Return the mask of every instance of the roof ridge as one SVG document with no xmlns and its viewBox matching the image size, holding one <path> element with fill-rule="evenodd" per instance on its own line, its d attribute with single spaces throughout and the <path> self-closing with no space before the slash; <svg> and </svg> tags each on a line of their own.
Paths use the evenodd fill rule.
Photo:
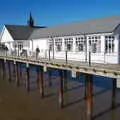
<svg viewBox="0 0 120 120">
<path fill-rule="evenodd" d="M 45 28 L 47 26 L 35 26 L 31 27 L 26 25 L 19 25 L 15 24 L 17 25 L 12 24 L 14 25 L 5 24 L 5 26 L 11 26 L 22 27 L 35 28 Z"/>
<path fill-rule="evenodd" d="M 61 26 L 73 24 L 85 22 L 89 22 L 87 21 L 91 22 L 90 21 L 102 20 L 110 18 L 113 18 L 120 17 L 120 13 L 119 15 L 108 16 L 104 17 L 100 17 L 88 19 L 84 19 L 80 20 L 67 23 L 59 24 L 55 26 L 51 26 L 47 28 L 61 27 L 59 26 Z"/>
</svg>

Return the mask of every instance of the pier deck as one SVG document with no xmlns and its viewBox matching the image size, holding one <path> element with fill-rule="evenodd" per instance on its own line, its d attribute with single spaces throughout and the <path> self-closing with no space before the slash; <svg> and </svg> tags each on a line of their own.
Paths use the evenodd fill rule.
<svg viewBox="0 0 120 120">
<path fill-rule="evenodd" d="M 65 60 L 55 59 L 47 60 L 49 59 L 43 58 L 37 59 L 28 57 L 28 58 L 17 57 L 9 56 L 0 56 L 0 59 L 9 60 L 16 62 L 21 62 L 27 64 L 38 65 L 42 66 L 46 68 L 53 68 L 57 69 L 70 70 L 74 73 L 73 74 L 77 72 L 86 73 L 90 74 L 103 76 L 107 77 L 118 78 L 120 77 L 120 64 L 107 64 L 95 63 L 91 63 L 91 65 L 89 65 L 89 64 L 85 62 L 75 61 L 70 61 L 70 60 L 66 62 Z M 76 76 L 75 74 L 74 76 Z"/>
</svg>

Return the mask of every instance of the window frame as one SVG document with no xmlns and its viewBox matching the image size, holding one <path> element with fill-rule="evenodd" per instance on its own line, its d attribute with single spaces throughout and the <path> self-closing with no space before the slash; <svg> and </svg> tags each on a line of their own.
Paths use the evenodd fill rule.
<svg viewBox="0 0 120 120">
<path fill-rule="evenodd" d="M 55 41 L 55 50 L 58 52 L 62 51 L 62 38 L 56 38 Z"/>
<path fill-rule="evenodd" d="M 111 54 L 115 52 L 115 43 L 114 40 L 115 42 L 115 37 L 112 35 L 106 35 L 105 38 L 105 54 Z"/>
<path fill-rule="evenodd" d="M 73 51 L 73 37 L 66 37 L 68 38 L 64 38 L 64 43 L 66 50 L 66 51 L 71 52 Z M 69 48 L 68 44 L 69 46 L 70 44 L 70 50 Z"/>
<path fill-rule="evenodd" d="M 88 39 L 89 47 L 91 47 L 91 52 L 94 53 L 101 53 L 101 36 L 99 35 L 95 35 L 93 36 L 89 36 Z"/>
<path fill-rule="evenodd" d="M 86 43 L 86 37 L 85 37 L 81 36 L 83 37 L 77 37 L 75 38 L 76 50 L 78 52 L 84 52 L 85 51 Z"/>
</svg>

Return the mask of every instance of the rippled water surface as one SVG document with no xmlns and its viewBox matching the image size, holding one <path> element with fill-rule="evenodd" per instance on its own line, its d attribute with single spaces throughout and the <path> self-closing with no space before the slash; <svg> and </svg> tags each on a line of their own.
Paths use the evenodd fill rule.
<svg viewBox="0 0 120 120">
<path fill-rule="evenodd" d="M 84 77 L 82 74 L 81 76 L 76 78 L 76 79 L 71 78 L 71 74 L 68 70 L 68 90 L 64 95 L 64 101 L 65 107 L 61 110 L 58 103 L 58 91 L 60 82 L 59 79 L 58 71 L 54 70 L 52 73 L 52 87 L 48 87 L 48 79 L 49 81 L 48 73 L 44 73 L 45 98 L 41 98 L 39 90 L 36 86 L 36 71 L 35 67 L 32 67 L 30 73 L 30 87 L 31 89 L 29 93 L 26 92 L 24 81 L 24 65 L 22 65 L 21 68 L 21 77 L 20 84 L 19 88 L 16 87 L 14 79 L 14 75 L 12 72 L 12 81 L 10 84 L 8 81 L 8 71 L 6 66 L 7 74 L 4 78 L 4 80 L 2 76 L 0 78 L 0 120 L 86 120 L 85 111 L 84 89 Z M 111 107 L 112 83 L 112 79 L 98 76 L 94 76 L 93 79 L 93 88 L 94 92 L 93 107 L 93 118 L 96 120 L 120 120 L 120 89 L 117 89 L 116 94 L 117 95 L 116 102 L 116 108 L 113 110 L 110 109 Z M 12 67 L 11 66 L 11 71 L 13 71 Z"/>
</svg>

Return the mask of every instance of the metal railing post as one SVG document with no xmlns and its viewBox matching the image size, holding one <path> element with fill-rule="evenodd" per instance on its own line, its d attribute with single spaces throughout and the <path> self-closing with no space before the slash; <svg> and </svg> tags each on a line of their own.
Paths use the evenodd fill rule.
<svg viewBox="0 0 120 120">
<path fill-rule="evenodd" d="M 105 62 L 105 51 L 104 53 L 104 64 Z"/>
<path fill-rule="evenodd" d="M 49 62 L 50 60 L 50 48 L 49 50 Z"/>
<path fill-rule="evenodd" d="M 89 50 L 89 66 L 91 66 L 91 52 Z"/>
<path fill-rule="evenodd" d="M 68 60 L 67 55 L 67 49 L 65 52 L 65 55 L 66 65 Z"/>
</svg>

